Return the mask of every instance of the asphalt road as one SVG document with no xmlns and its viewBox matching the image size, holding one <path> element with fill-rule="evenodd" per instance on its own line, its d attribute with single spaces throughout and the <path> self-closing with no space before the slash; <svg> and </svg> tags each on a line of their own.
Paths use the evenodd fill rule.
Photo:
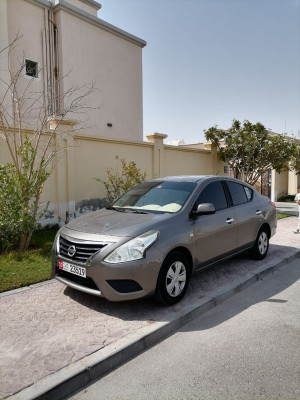
<svg viewBox="0 0 300 400">
<path fill-rule="evenodd" d="M 203 399 L 208 400 L 229 399 L 300 400 L 300 282 L 300 259 L 298 259 L 263 279 L 187 325 L 170 337 L 82 390 L 68 399 L 76 400 L 127 399 Z"/>
</svg>

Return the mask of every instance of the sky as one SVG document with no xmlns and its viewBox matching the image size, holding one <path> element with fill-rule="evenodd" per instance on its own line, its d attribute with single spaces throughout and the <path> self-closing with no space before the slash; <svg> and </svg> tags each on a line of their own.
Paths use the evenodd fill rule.
<svg viewBox="0 0 300 400">
<path fill-rule="evenodd" d="M 241 121 L 248 120 L 252 123 L 260 122 L 267 128 L 275 132 L 300 137 L 300 74 L 300 0 L 99 0 L 102 6 L 98 13 L 98 17 L 146 41 L 148 45 L 143 48 L 143 105 L 144 139 L 148 133 L 157 132 L 169 135 L 165 142 L 183 139 L 185 143 L 195 143 L 205 140 L 204 130 L 216 125 L 221 129 L 229 129 L 234 118 Z"/>
</svg>

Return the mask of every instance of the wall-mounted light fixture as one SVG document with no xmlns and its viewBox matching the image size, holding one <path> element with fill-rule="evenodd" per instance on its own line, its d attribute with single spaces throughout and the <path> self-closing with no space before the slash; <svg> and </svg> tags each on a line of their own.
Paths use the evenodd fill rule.
<svg viewBox="0 0 300 400">
<path fill-rule="evenodd" d="M 107 127 L 112 127 L 112 123 L 107 123 Z"/>
</svg>

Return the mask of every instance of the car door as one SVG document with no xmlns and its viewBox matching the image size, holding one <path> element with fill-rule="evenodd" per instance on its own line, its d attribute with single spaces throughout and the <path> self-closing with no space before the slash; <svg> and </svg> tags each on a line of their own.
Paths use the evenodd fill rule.
<svg viewBox="0 0 300 400">
<path fill-rule="evenodd" d="M 194 228 L 194 234 L 196 242 L 196 264 L 198 265 L 198 269 L 205 265 L 233 252 L 237 247 L 237 222 L 233 207 L 229 207 L 229 200 L 226 196 L 221 179 L 210 183 L 202 189 L 193 208 L 195 211 L 200 203 L 212 203 L 215 207 L 216 211 L 214 214 L 206 215 L 199 215 L 195 221 Z"/>
<path fill-rule="evenodd" d="M 263 213 L 262 206 L 255 197 L 254 191 L 249 187 L 239 183 L 228 181 L 227 185 L 229 189 L 232 200 L 233 206 L 238 222 L 238 246 L 242 248 L 248 246 L 255 241 L 259 229 L 263 222 Z"/>
</svg>

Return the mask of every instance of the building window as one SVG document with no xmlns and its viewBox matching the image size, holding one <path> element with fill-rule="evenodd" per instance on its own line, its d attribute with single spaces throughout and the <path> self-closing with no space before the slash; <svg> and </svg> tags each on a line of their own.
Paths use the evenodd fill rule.
<svg viewBox="0 0 300 400">
<path fill-rule="evenodd" d="M 26 75 L 28 76 L 37 78 L 38 76 L 38 63 L 27 59 L 25 61 L 25 65 Z"/>
</svg>

